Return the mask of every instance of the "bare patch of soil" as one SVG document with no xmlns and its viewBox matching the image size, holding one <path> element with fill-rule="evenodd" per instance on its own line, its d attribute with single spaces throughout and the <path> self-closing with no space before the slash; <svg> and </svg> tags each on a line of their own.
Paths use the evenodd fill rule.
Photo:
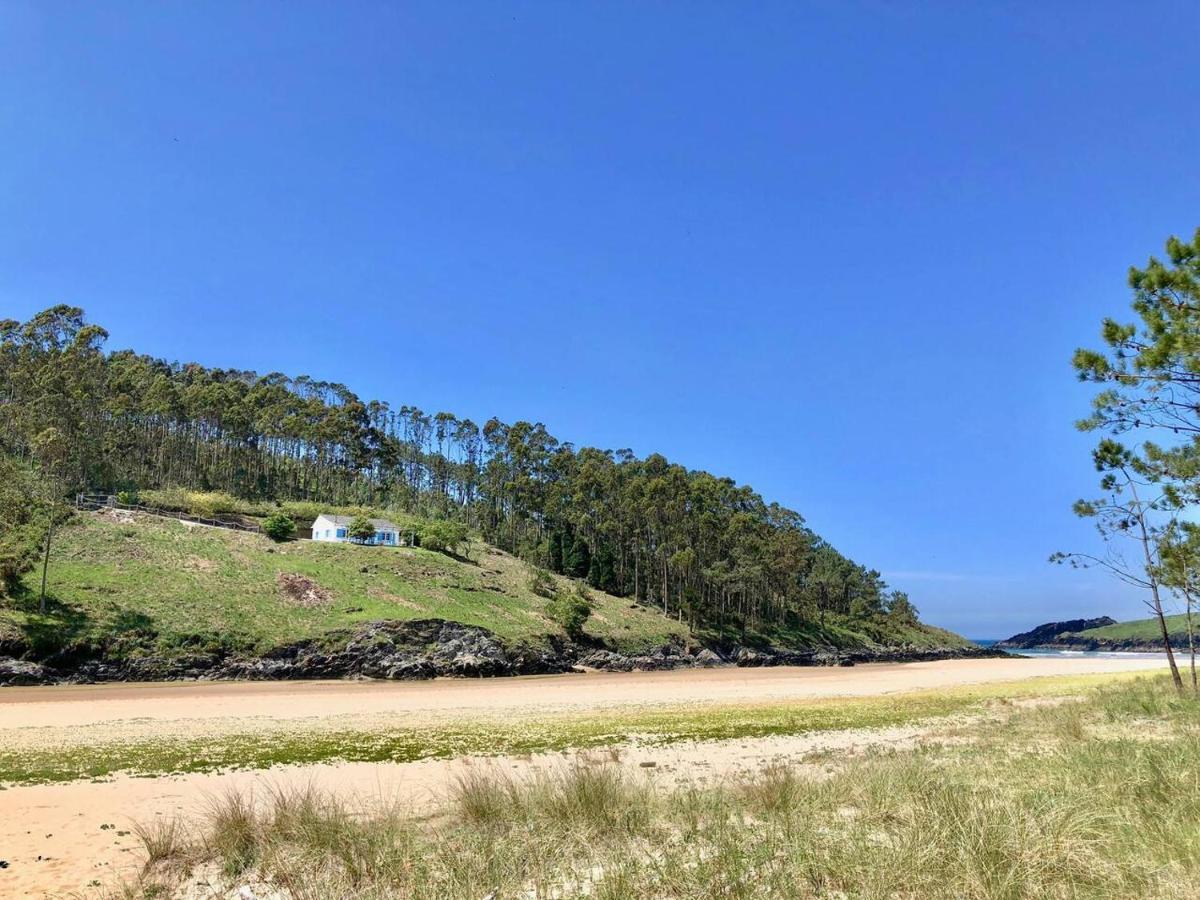
<svg viewBox="0 0 1200 900">
<path fill-rule="evenodd" d="M 276 578 L 276 583 L 285 601 L 292 605 L 308 608 L 329 606 L 333 601 L 331 593 L 304 575 L 280 572 Z"/>
<path fill-rule="evenodd" d="M 135 524 L 137 520 L 132 512 L 109 507 L 104 507 L 96 511 L 97 518 L 105 519 L 125 525 Z"/>
<path fill-rule="evenodd" d="M 193 555 L 189 555 L 183 564 L 185 570 L 199 572 L 212 572 L 217 568 L 216 563 L 211 560 Z"/>
</svg>

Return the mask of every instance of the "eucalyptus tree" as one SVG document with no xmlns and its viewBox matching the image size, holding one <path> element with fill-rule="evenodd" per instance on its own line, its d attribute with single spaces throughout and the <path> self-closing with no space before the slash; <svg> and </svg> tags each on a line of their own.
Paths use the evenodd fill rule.
<svg viewBox="0 0 1200 900">
<path fill-rule="evenodd" d="M 47 448 L 57 447 L 53 470 L 60 494 L 81 488 L 116 490 L 168 487 L 224 492 L 254 500 L 307 500 L 340 505 L 389 507 L 475 527 L 496 545 L 613 593 L 655 605 L 666 614 L 724 628 L 769 626 L 811 617 L 874 615 L 885 601 L 883 582 L 821 541 L 796 513 L 766 502 L 750 486 L 678 465 L 655 453 L 641 459 L 629 450 L 582 449 L 554 437 L 540 422 L 488 420 L 482 427 L 445 411 L 431 416 L 416 408 L 360 399 L 345 385 L 311 378 L 171 362 L 127 350 L 103 352 L 104 330 L 87 322 L 81 310 L 63 306 L 41 312 L 27 322 L 0 321 L 0 453 L 49 477 Z"/>
</svg>

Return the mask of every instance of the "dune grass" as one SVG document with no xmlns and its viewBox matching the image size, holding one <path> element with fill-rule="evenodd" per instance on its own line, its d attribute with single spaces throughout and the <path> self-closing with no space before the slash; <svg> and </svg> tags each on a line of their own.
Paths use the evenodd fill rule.
<svg viewBox="0 0 1200 900">
<path fill-rule="evenodd" d="M 499 772 L 476 772 L 459 782 L 442 814 L 419 821 L 394 808 L 365 812 L 332 797 L 304 790 L 254 801 L 230 797 L 197 826 L 191 843 L 174 842 L 174 858 L 157 857 L 125 896 L 163 896 L 194 867 L 207 865 L 224 886 L 264 884 L 288 898 L 602 898 L 918 897 L 922 898 L 1191 897 L 1200 883 L 1200 711 L 1194 701 L 1176 698 L 1163 678 L 1144 678 L 1093 690 L 1081 702 L 1014 711 L 1003 723 L 976 722 L 950 742 L 829 761 L 818 767 L 771 766 L 754 776 L 715 785 L 666 789 L 608 757 L 589 757 L 528 780 L 518 780 Z"/>
</svg>

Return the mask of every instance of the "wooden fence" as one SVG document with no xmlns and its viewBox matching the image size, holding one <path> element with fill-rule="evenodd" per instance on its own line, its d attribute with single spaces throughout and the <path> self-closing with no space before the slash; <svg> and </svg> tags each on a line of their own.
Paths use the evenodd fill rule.
<svg viewBox="0 0 1200 900">
<path fill-rule="evenodd" d="M 76 498 L 75 507 L 81 510 L 113 509 L 134 512 L 164 518 L 196 523 L 202 525 L 254 533 L 261 533 L 261 527 L 229 520 L 205 517 L 175 510 L 170 510 L 136 504 L 126 504 L 118 502 L 115 496 L 98 494 L 79 494 Z"/>
</svg>

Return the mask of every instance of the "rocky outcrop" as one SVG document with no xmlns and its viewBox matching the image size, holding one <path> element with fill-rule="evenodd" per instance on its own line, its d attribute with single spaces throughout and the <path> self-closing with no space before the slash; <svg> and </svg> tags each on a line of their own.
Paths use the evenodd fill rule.
<svg viewBox="0 0 1200 900">
<path fill-rule="evenodd" d="M 640 654 L 623 654 L 607 648 L 587 647 L 563 641 L 544 646 L 507 645 L 488 629 L 435 619 L 408 621 L 379 621 L 278 647 L 254 657 L 227 653 L 198 653 L 168 657 L 149 655 L 118 659 L 101 657 L 38 662 L 0 656 L 0 685 L 127 681 L 327 679 L 356 678 L 414 680 L 442 677 L 486 677 L 559 673 L 586 670 L 621 672 L 735 665 L 740 667 L 853 665 L 860 662 L 925 660 L 1004 654 L 978 647 L 787 650 L 770 647 L 741 647 L 707 648 L 672 642 Z"/>
<path fill-rule="evenodd" d="M 6 685 L 17 686 L 43 684 L 54 680 L 52 674 L 41 664 L 17 659 L 0 657 L 0 686 Z"/>
<path fill-rule="evenodd" d="M 739 648 L 732 658 L 738 667 L 803 666 L 850 666 L 860 663 L 887 662 L 911 662 L 953 659 L 1000 657 L 1006 656 L 1005 652 L 976 646 L 952 647 L 926 647 L 898 646 L 843 649 L 806 650 L 800 651 L 770 648 L 764 649 Z"/>
<path fill-rule="evenodd" d="M 548 650 L 525 647 L 509 648 L 487 629 L 433 619 L 429 620 L 376 622 L 312 639 L 278 647 L 256 657 L 200 655 L 168 659 L 149 657 L 119 662 L 94 661 L 81 664 L 67 679 L 73 681 L 208 679 L 259 680 L 365 678 L 412 680 L 444 676 L 483 677 L 561 672 L 570 670 L 571 662 Z"/>
<path fill-rule="evenodd" d="M 667 644 L 647 653 L 634 655 L 626 655 L 605 649 L 586 652 L 576 658 L 576 668 L 618 672 L 641 671 L 655 671 L 696 666 L 696 657 L 694 652 L 679 644 Z M 711 665 L 709 657 L 705 657 L 703 665 Z"/>
<path fill-rule="evenodd" d="M 1056 644 L 1062 641 L 1070 643 L 1098 643 L 1091 639 L 1078 637 L 1078 633 L 1090 629 L 1117 624 L 1116 620 L 1106 616 L 1096 618 L 1068 620 L 1043 624 L 1029 631 L 1018 634 L 997 643 L 996 647 L 1012 649 L 1028 649 Z"/>
</svg>

